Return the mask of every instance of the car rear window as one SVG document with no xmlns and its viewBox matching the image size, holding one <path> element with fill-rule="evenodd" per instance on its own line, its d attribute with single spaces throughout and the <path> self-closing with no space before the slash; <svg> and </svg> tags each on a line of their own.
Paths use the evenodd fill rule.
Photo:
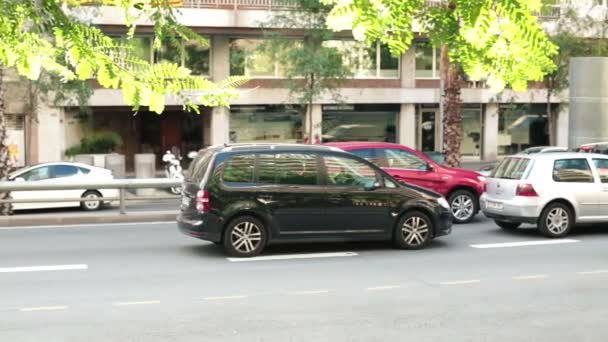
<svg viewBox="0 0 608 342">
<path fill-rule="evenodd" d="M 208 167 L 213 155 L 212 151 L 208 150 L 198 154 L 194 161 L 190 164 L 188 171 L 188 176 L 189 180 L 195 183 L 200 183 L 204 177 L 206 171 Z"/>
<path fill-rule="evenodd" d="M 492 178 L 509 179 L 513 179 L 517 180 L 522 179 L 527 168 L 531 161 L 531 160 L 527 158 L 513 157 L 507 157 L 495 168 L 491 175 Z"/>
</svg>

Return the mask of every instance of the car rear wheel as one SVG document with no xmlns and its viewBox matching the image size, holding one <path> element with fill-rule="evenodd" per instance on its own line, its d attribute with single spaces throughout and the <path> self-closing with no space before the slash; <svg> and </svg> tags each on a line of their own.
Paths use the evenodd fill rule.
<svg viewBox="0 0 608 342">
<path fill-rule="evenodd" d="M 522 223 L 507 222 L 505 221 L 495 220 L 495 222 L 498 226 L 504 230 L 508 231 L 512 231 L 518 229 L 521 224 Z"/>
<path fill-rule="evenodd" d="M 394 241 L 397 246 L 403 249 L 421 249 L 427 246 L 431 241 L 433 229 L 433 223 L 427 215 L 418 211 L 413 211 L 403 216 L 396 227 L 394 235 Z"/>
<path fill-rule="evenodd" d="M 98 200 L 103 196 L 97 191 L 86 191 L 81 197 L 88 200 L 80 203 L 81 208 L 86 211 L 95 211 L 101 209 L 102 205 L 102 201 Z"/>
<path fill-rule="evenodd" d="M 232 256 L 239 257 L 251 257 L 260 254 L 264 248 L 268 239 L 267 231 L 262 223 L 256 218 L 249 216 L 243 216 L 232 220 L 225 230 L 224 235 L 223 242 L 226 252 Z"/>
<path fill-rule="evenodd" d="M 552 203 L 545 208 L 542 213 L 538 223 L 538 229 L 544 236 L 552 238 L 560 238 L 566 236 L 570 231 L 572 227 L 574 219 L 570 208 L 564 204 L 560 203 Z"/>
<path fill-rule="evenodd" d="M 453 217 L 453 222 L 459 224 L 471 222 L 478 210 L 478 202 L 476 196 L 472 192 L 465 190 L 457 190 L 449 196 L 448 200 L 450 205 L 450 209 Z"/>
</svg>

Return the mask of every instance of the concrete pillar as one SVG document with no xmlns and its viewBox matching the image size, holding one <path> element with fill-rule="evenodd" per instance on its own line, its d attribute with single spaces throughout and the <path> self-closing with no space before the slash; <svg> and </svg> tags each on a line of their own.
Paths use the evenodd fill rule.
<svg viewBox="0 0 608 342">
<path fill-rule="evenodd" d="M 416 132 L 415 109 L 415 104 L 401 104 L 400 111 L 398 115 L 397 126 L 397 143 L 407 146 L 411 148 L 416 148 Z"/>
<path fill-rule="evenodd" d="M 586 57 L 584 58 L 573 58 L 570 60 L 569 91 L 569 115 L 572 119 L 568 123 L 569 141 L 568 146 L 574 148 L 586 143 L 608 141 L 608 100 L 608 58 L 602 57 Z"/>
<path fill-rule="evenodd" d="M 498 141 L 499 105 L 496 103 L 488 103 L 485 107 L 483 123 L 484 121 L 482 138 L 483 150 L 482 160 L 487 161 L 494 161 L 497 159 L 498 149 Z"/>
<path fill-rule="evenodd" d="M 401 88 L 415 88 L 415 47 L 412 45 L 409 50 L 402 55 L 400 61 L 400 70 Z"/>
<path fill-rule="evenodd" d="M 38 132 L 37 147 L 38 163 L 61 161 L 66 148 L 65 143 L 65 135 L 63 121 L 63 110 L 60 108 L 55 108 L 48 106 L 42 101 L 40 101 L 38 111 Z"/>
<path fill-rule="evenodd" d="M 220 107 L 214 107 L 211 112 L 211 130 L 210 134 L 211 138 L 211 145 L 218 145 L 225 144 L 229 143 L 230 117 L 230 111 L 228 108 Z"/>
<path fill-rule="evenodd" d="M 311 140 L 314 142 L 317 135 L 321 140 L 322 132 L 322 105 L 318 104 L 313 104 L 311 114 L 312 112 L 312 127 L 313 127 Z M 309 127 L 309 119 L 308 114 L 309 116 L 308 110 L 305 116 L 305 121 L 304 125 L 305 129 L 304 135 L 306 136 L 310 132 Z"/>
<path fill-rule="evenodd" d="M 136 178 L 155 178 L 156 168 L 156 158 L 155 154 L 135 154 L 134 158 L 135 160 L 135 174 Z M 154 189 L 136 189 L 136 194 L 139 196 L 148 196 L 154 194 Z"/>
<path fill-rule="evenodd" d="M 105 156 L 105 168 L 112 171 L 115 178 L 120 179 L 125 178 L 126 174 L 126 160 L 124 155 L 112 153 Z"/>
<path fill-rule="evenodd" d="M 559 110 L 557 114 L 557 118 L 556 122 L 555 133 L 556 134 L 555 139 L 556 146 L 569 147 L 574 148 L 579 146 L 569 146 L 569 136 L 568 138 L 569 131 L 569 109 L 567 103 L 561 103 L 559 106 Z"/>
<path fill-rule="evenodd" d="M 218 82 L 225 79 L 230 76 L 229 38 L 226 36 L 221 36 L 215 35 L 211 37 L 211 77 L 213 81 Z M 230 116 L 229 109 L 220 107 L 214 107 L 211 112 L 210 128 L 210 143 L 213 145 L 229 143 L 229 135 L 230 125 L 229 120 Z"/>
</svg>

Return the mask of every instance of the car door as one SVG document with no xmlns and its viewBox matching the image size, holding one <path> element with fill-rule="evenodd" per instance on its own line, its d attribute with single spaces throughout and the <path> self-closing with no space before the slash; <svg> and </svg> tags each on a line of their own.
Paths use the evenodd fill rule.
<svg viewBox="0 0 608 342">
<path fill-rule="evenodd" d="M 386 148 L 379 151 L 379 158 L 383 168 L 398 181 L 419 186 L 438 192 L 442 192 L 442 179 L 438 172 L 430 167 L 428 162 L 410 151 L 400 149 Z"/>
<path fill-rule="evenodd" d="M 381 183 L 378 173 L 373 167 L 362 161 L 345 155 L 330 155 L 323 156 L 323 166 L 325 171 L 326 193 L 324 211 L 324 227 L 323 232 L 329 234 L 377 234 L 386 233 L 390 226 L 391 218 L 390 213 L 392 205 L 396 200 L 387 189 L 373 187 Z"/>
<path fill-rule="evenodd" d="M 26 182 L 34 184 L 49 184 L 52 180 L 51 166 L 45 165 L 36 167 L 32 168 L 22 173 L 15 175 L 12 180 L 16 182 Z M 53 198 L 53 191 L 13 191 L 11 194 L 14 200 L 45 200 Z M 16 210 L 34 209 L 38 209 L 54 207 L 54 203 L 49 203 L 35 202 L 37 203 L 28 202 L 26 203 L 15 203 L 12 208 Z"/>
<path fill-rule="evenodd" d="M 608 159 L 602 158 L 593 158 L 593 165 L 597 176 L 596 177 L 601 184 L 599 191 L 599 200 L 600 210 L 599 210 L 602 221 L 608 221 Z"/>
<path fill-rule="evenodd" d="M 52 184 L 69 184 L 74 182 L 83 181 L 83 174 L 77 166 L 66 164 L 57 164 L 51 166 Z M 68 190 L 58 190 L 50 192 L 49 197 L 57 199 L 78 199 L 86 191 L 83 189 L 72 189 Z M 80 202 L 74 201 L 76 202 L 57 202 L 54 204 L 58 207 L 66 207 L 79 206 Z"/>
<path fill-rule="evenodd" d="M 552 176 L 556 187 L 560 193 L 570 194 L 578 204 L 579 211 L 577 216 L 577 220 L 593 219 L 597 217 L 605 215 L 601 211 L 600 204 L 601 184 L 595 180 L 587 158 L 567 158 L 563 159 L 555 159 L 553 166 L 553 172 Z"/>
<path fill-rule="evenodd" d="M 319 161 L 317 155 L 313 153 L 288 152 L 280 153 L 263 153 L 258 155 L 257 168 L 257 178 L 256 183 L 258 187 L 257 201 L 263 205 L 272 218 L 279 235 L 284 238 L 288 238 L 306 235 L 315 234 L 320 228 L 323 221 L 322 210 L 325 193 L 320 183 L 318 168 Z"/>
</svg>

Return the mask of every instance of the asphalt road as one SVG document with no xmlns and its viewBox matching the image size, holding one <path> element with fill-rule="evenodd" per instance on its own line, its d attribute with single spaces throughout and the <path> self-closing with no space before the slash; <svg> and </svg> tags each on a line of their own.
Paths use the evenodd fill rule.
<svg viewBox="0 0 608 342">
<path fill-rule="evenodd" d="M 0 341 L 279 341 L 558 341 L 608 341 L 608 335 L 608 226 L 580 229 L 568 239 L 556 244 L 528 244 L 547 241 L 532 231 L 505 234 L 486 219 L 478 219 L 475 223 L 455 227 L 453 234 L 435 241 L 427 250 L 401 252 L 384 243 L 326 244 L 273 246 L 265 253 L 276 260 L 230 261 L 215 245 L 180 235 L 173 223 L 97 226 L 0 229 Z"/>
<path fill-rule="evenodd" d="M 60 215 L 72 215 L 95 214 L 119 214 L 119 204 L 116 202 L 109 206 L 103 207 L 100 211 L 92 212 L 86 212 L 78 207 L 70 208 L 63 208 L 28 210 L 15 211 L 14 215 L 18 217 L 27 216 Z M 180 197 L 173 199 L 148 200 L 128 201 L 126 209 L 128 213 L 154 212 L 172 210 L 179 211 L 180 201 Z M 164 196 L 171 196 L 167 194 Z"/>
</svg>

